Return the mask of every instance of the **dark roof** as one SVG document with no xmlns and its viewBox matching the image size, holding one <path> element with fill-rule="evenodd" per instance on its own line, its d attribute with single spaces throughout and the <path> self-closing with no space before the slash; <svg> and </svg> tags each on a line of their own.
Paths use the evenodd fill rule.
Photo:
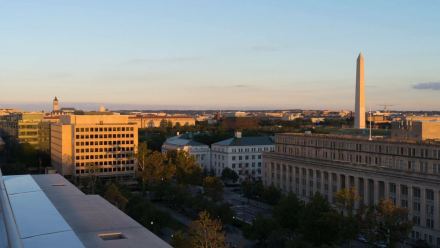
<svg viewBox="0 0 440 248">
<path fill-rule="evenodd" d="M 247 146 L 256 145 L 254 146 L 261 145 L 274 145 L 274 142 L 272 137 L 266 136 L 259 136 L 257 137 L 249 137 L 235 138 L 237 137 L 227 139 L 219 142 L 214 143 L 214 145 L 229 146 Z"/>
</svg>

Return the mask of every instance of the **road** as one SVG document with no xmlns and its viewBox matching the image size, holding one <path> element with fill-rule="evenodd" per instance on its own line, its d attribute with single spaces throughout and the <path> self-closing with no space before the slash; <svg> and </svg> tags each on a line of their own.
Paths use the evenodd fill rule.
<svg viewBox="0 0 440 248">
<path fill-rule="evenodd" d="M 233 188 L 224 188 L 224 201 L 230 204 L 232 208 L 236 214 L 235 216 L 236 218 L 249 224 L 251 224 L 257 215 L 261 215 L 267 217 L 271 217 L 272 212 L 272 208 L 270 205 L 257 201 L 245 198 L 239 193 L 233 191 Z"/>
</svg>

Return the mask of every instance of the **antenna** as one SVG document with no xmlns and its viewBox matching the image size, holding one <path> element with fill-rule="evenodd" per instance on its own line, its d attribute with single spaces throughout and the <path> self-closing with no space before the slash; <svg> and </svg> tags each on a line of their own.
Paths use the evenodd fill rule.
<svg viewBox="0 0 440 248">
<path fill-rule="evenodd" d="M 372 118 L 371 107 L 370 105 L 369 112 L 369 141 L 372 141 Z"/>
</svg>

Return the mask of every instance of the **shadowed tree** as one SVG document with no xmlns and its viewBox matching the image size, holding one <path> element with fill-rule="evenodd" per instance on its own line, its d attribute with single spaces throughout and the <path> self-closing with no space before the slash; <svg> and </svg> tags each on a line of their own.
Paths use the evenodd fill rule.
<svg viewBox="0 0 440 248">
<path fill-rule="evenodd" d="M 209 197 L 213 200 L 215 201 L 219 201 L 223 199 L 223 185 L 221 181 L 218 177 L 206 176 L 203 181 L 203 185 L 205 193 L 205 195 Z"/>
<path fill-rule="evenodd" d="M 336 204 L 340 210 L 345 212 L 348 216 L 352 217 L 354 213 L 354 207 L 356 202 L 360 200 L 360 198 L 355 188 L 353 187 L 352 187 L 348 189 L 346 187 L 335 193 Z"/>
<path fill-rule="evenodd" d="M 107 188 L 104 194 L 104 198 L 117 207 L 122 210 L 125 210 L 125 208 L 128 202 L 128 199 L 123 195 L 119 189 L 115 184 L 111 183 Z"/>
<path fill-rule="evenodd" d="M 379 204 L 368 209 L 363 217 L 363 227 L 371 240 L 371 241 L 382 240 L 387 241 L 389 247 L 394 247 L 397 242 L 405 240 L 408 236 L 412 228 L 413 224 L 408 217 L 408 209 L 404 208 L 397 207 L 389 200 L 382 200 Z"/>
<path fill-rule="evenodd" d="M 305 239 L 310 242 L 316 246 L 320 246 L 326 244 L 330 245 L 335 243 L 340 240 L 340 236 L 342 224 L 342 216 L 333 209 L 326 199 L 322 197 L 319 193 L 316 193 L 305 206 L 302 216 L 300 224 L 300 231 L 304 236 Z"/>
<path fill-rule="evenodd" d="M 273 212 L 274 217 L 283 228 L 287 228 L 291 230 L 296 230 L 298 226 L 300 220 L 301 214 L 304 208 L 304 202 L 300 201 L 295 194 L 291 193 L 281 199 L 278 204 L 274 207 Z"/>
<path fill-rule="evenodd" d="M 227 183 L 236 183 L 238 181 L 239 177 L 239 175 L 233 170 L 227 167 L 222 171 L 221 179 Z"/>
<path fill-rule="evenodd" d="M 177 151 L 173 152 L 167 152 L 168 162 L 174 164 L 176 168 L 176 178 L 177 182 L 182 184 L 201 185 L 203 178 L 203 172 L 201 167 L 197 163 L 194 157 L 190 155 L 184 151 Z"/>
<path fill-rule="evenodd" d="M 172 237 L 171 243 L 172 247 L 177 248 L 191 248 L 189 241 L 185 234 L 185 233 L 180 230 L 179 230 L 173 234 Z"/>
<path fill-rule="evenodd" d="M 137 149 L 135 156 L 137 165 L 137 175 L 141 182 L 142 186 L 142 194 L 145 195 L 146 181 L 146 177 L 143 177 L 143 174 L 146 169 L 148 156 L 151 152 L 149 151 L 146 143 L 144 142 L 140 142 Z"/>
<path fill-rule="evenodd" d="M 222 223 L 218 220 L 214 220 L 210 218 L 209 214 L 205 211 L 199 213 L 199 217 L 198 220 L 193 221 L 190 225 L 189 233 L 190 245 L 193 248 L 226 248 L 225 238 L 225 234 L 222 230 Z"/>
</svg>

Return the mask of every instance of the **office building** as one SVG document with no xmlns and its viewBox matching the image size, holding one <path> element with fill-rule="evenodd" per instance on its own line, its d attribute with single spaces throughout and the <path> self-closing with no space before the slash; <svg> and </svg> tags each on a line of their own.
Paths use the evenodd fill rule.
<svg viewBox="0 0 440 248">
<path fill-rule="evenodd" d="M 264 153 L 264 185 L 275 185 L 284 192 L 294 192 L 305 201 L 318 192 L 328 199 L 331 203 L 335 203 L 335 193 L 343 188 L 355 188 L 360 197 L 360 201 L 356 203 L 356 208 L 361 204 L 370 205 L 377 204 L 382 199 L 391 199 L 397 206 L 407 208 L 415 226 L 410 237 L 414 239 L 424 239 L 431 245 L 440 245 L 440 143 L 427 140 L 416 141 L 387 138 L 377 138 L 369 141 L 368 137 L 343 135 L 293 134 L 276 134 L 275 139 L 275 151 L 270 153 Z"/>
<path fill-rule="evenodd" d="M 136 124 L 129 122 L 128 116 L 106 113 L 99 115 L 61 115 L 58 123 L 53 123 L 51 127 L 51 157 L 53 167 L 61 174 L 67 176 L 78 176 L 87 175 L 91 173 L 103 177 L 111 177 L 130 178 L 134 176 L 136 169 L 136 165 L 134 156 L 138 143 L 138 130 Z"/>
<path fill-rule="evenodd" d="M 50 123 L 44 119 L 44 113 L 40 112 L 18 112 L 14 113 L 10 113 L 6 115 L 0 116 L 0 128 L 4 136 L 8 136 L 22 144 L 26 143 L 31 145 L 37 149 L 44 151 L 49 151 L 50 147 Z"/>
<path fill-rule="evenodd" d="M 241 132 L 236 132 L 235 137 L 211 144 L 211 166 L 217 176 L 221 176 L 223 169 L 229 168 L 235 171 L 239 175 L 240 180 L 251 179 L 260 180 L 262 176 L 262 152 L 269 152 L 274 150 L 274 143 L 271 137 L 266 136 L 256 137 L 242 137 Z"/>
</svg>

